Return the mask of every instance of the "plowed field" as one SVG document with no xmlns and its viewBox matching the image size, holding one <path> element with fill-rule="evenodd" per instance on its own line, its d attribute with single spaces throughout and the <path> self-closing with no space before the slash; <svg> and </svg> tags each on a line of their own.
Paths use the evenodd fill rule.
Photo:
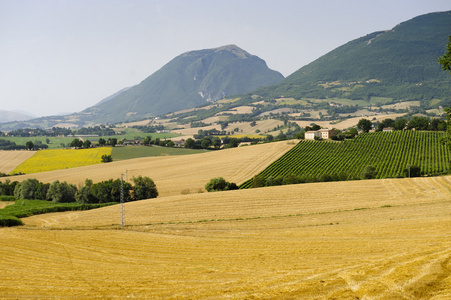
<svg viewBox="0 0 451 300">
<path fill-rule="evenodd" d="M 0 254 L 1 258 L 0 291 L 2 298 L 84 298 L 214 299 L 449 299 L 451 295 L 451 177 L 392 179 L 308 184 L 202 194 L 180 195 L 125 204 L 125 227 L 120 227 L 120 205 L 91 211 L 58 213 L 31 217 L 24 220 L 27 225 L 21 228 L 0 228 Z"/>
</svg>

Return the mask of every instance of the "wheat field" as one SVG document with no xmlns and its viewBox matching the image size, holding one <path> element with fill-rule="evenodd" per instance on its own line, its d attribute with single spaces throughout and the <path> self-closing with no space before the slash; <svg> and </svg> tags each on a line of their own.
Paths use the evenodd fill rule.
<svg viewBox="0 0 451 300">
<path fill-rule="evenodd" d="M 35 151 L 8 151 L 0 150 L 0 172 L 7 174 L 14 170 L 17 166 L 31 157 L 37 152 Z"/>
<path fill-rule="evenodd" d="M 196 193 L 203 189 L 207 182 L 212 178 L 221 176 L 227 180 L 239 184 L 257 174 L 295 145 L 291 142 L 284 141 L 222 150 L 184 156 L 165 156 L 140 158 L 95 165 L 17 176 L 7 177 L 12 181 L 16 180 L 21 181 L 28 178 L 35 178 L 40 181 L 50 183 L 56 180 L 63 181 L 77 185 L 83 185 L 87 177 L 96 182 L 111 179 L 118 179 L 123 173 L 123 178 L 129 180 L 134 176 L 148 176 L 154 180 L 158 189 L 160 196 L 180 195 L 182 193 Z"/>
<path fill-rule="evenodd" d="M 434 178 L 392 179 L 306 184 L 224 192 L 182 195 L 125 203 L 125 227 L 120 226 L 120 205 L 90 211 L 57 213 L 24 218 L 26 226 L 0 229 L 0 250 L 2 271 L 0 275 L 0 293 L 3 298 L 62 298 L 123 299 L 127 298 L 152 299 L 449 299 L 451 295 L 451 202 L 450 198 L 451 176 Z"/>
</svg>

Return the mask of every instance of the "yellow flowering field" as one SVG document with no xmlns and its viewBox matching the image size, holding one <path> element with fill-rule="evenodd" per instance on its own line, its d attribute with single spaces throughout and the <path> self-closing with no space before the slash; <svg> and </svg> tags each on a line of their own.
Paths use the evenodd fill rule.
<svg viewBox="0 0 451 300">
<path fill-rule="evenodd" d="M 44 150 L 37 151 L 35 155 L 23 162 L 12 171 L 11 174 L 20 173 L 28 174 L 71 168 L 96 164 L 101 163 L 101 155 L 111 155 L 112 149 L 111 147 L 99 147 L 101 148 L 83 149 L 66 149 Z"/>
</svg>

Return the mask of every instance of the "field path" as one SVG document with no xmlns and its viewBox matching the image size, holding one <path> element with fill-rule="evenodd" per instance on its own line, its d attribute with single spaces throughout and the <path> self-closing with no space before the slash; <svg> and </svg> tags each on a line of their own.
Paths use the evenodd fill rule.
<svg viewBox="0 0 451 300">
<path fill-rule="evenodd" d="M 2 172 L 8 174 L 24 161 L 33 156 L 36 152 L 37 151 L 12 151 L 14 150 L 8 151 L 0 150 L 0 172 Z"/>
<path fill-rule="evenodd" d="M 216 177 L 223 177 L 227 180 L 239 184 L 261 171 L 295 145 L 294 143 L 283 141 L 279 142 L 235 148 L 190 155 L 151 157 L 133 159 L 83 167 L 10 177 L 10 179 L 19 181 L 29 178 L 35 178 L 43 182 L 64 181 L 78 185 L 83 185 L 86 178 L 90 178 L 95 182 L 104 180 L 120 178 L 121 173 L 130 180 L 134 176 L 148 176 L 154 180 L 158 189 L 160 196 L 180 195 L 182 191 L 196 193 L 203 188 L 210 179 Z"/>
</svg>

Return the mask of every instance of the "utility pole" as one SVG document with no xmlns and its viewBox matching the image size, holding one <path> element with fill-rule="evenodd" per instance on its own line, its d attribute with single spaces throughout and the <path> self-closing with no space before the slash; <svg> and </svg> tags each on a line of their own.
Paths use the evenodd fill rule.
<svg viewBox="0 0 451 300">
<path fill-rule="evenodd" d="M 124 199 L 123 182 L 123 174 L 121 174 L 121 192 L 120 196 L 121 210 L 121 226 L 125 226 L 124 217 Z"/>
</svg>

